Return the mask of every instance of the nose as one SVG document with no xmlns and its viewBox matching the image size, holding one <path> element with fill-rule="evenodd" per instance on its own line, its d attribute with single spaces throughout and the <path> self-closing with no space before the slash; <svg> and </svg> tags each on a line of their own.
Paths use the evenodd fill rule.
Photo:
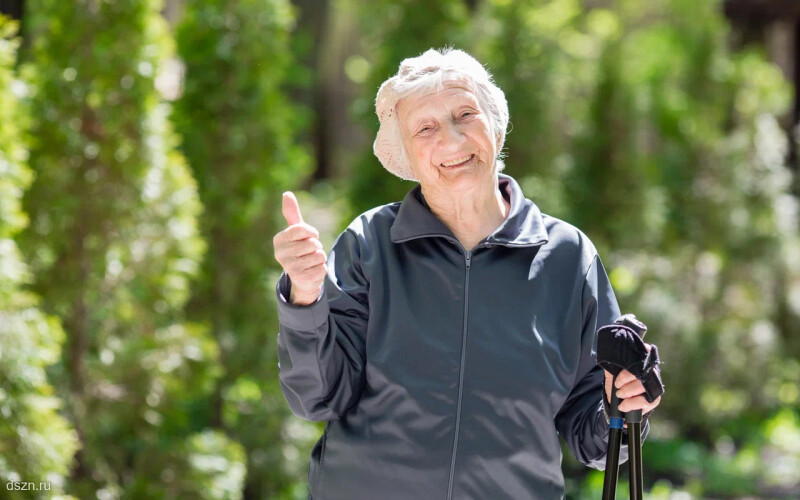
<svg viewBox="0 0 800 500">
<path fill-rule="evenodd" d="M 452 151 L 456 152 L 460 150 L 466 141 L 466 137 L 458 125 L 451 123 L 447 123 L 442 126 L 442 133 L 440 141 L 440 146 L 446 151 Z"/>
</svg>

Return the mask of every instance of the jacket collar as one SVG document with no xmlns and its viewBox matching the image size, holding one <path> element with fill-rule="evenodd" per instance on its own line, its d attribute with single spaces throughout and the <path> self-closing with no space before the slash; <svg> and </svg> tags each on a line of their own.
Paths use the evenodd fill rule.
<svg viewBox="0 0 800 500">
<path fill-rule="evenodd" d="M 511 202 L 508 216 L 498 228 L 483 241 L 487 243 L 499 244 L 509 246 L 535 246 L 548 242 L 547 232 L 539 208 L 531 201 L 526 199 L 518 183 L 511 177 L 501 173 L 498 177 L 499 190 L 506 200 Z M 405 197 L 401 204 L 396 218 L 391 228 L 390 233 L 392 242 L 397 243 L 423 237 L 443 236 L 455 239 L 454 234 L 430 210 L 422 194 L 420 185 L 416 185 Z"/>
</svg>

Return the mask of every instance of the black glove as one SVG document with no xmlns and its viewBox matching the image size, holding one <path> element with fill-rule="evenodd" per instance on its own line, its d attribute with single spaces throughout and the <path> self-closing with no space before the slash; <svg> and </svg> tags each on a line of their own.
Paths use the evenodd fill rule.
<svg viewBox="0 0 800 500">
<path fill-rule="evenodd" d="M 645 399 L 651 403 L 664 393 L 664 388 L 661 378 L 659 366 L 660 361 L 657 346 L 652 344 L 649 353 L 644 342 L 634 329 L 623 324 L 615 324 L 602 327 L 598 332 L 597 349 L 597 364 L 616 377 L 622 370 L 627 370 L 643 383 L 645 390 Z"/>
</svg>

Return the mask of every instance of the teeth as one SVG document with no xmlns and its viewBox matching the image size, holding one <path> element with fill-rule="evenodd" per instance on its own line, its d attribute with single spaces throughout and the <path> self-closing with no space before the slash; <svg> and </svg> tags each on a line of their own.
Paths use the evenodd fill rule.
<svg viewBox="0 0 800 500">
<path fill-rule="evenodd" d="M 464 162 L 468 160 L 473 156 L 471 154 L 446 163 L 442 163 L 443 166 L 451 166 L 459 164 Z"/>
</svg>

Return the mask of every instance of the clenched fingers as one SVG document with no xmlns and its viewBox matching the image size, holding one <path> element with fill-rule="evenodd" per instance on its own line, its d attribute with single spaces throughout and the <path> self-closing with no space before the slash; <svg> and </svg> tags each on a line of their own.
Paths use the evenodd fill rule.
<svg viewBox="0 0 800 500">
<path fill-rule="evenodd" d="M 300 288 L 307 291 L 313 289 L 317 289 L 322 283 L 327 273 L 327 267 L 325 263 L 321 263 L 304 269 L 300 271 L 294 272 L 293 283 Z"/>
<path fill-rule="evenodd" d="M 652 403 L 648 403 L 643 395 L 645 391 L 643 384 L 633 374 L 626 370 L 622 370 L 613 382 L 617 395 L 621 400 L 619 408 L 622 412 L 641 409 L 645 412 L 652 411 L 660 402 L 660 397 Z M 605 372 L 605 385 L 606 397 L 610 400 L 613 376 L 609 372 Z"/>
<path fill-rule="evenodd" d="M 605 388 L 606 396 L 610 401 L 611 397 L 612 385 L 617 388 L 617 395 L 621 398 L 624 396 L 620 395 L 619 389 L 629 384 L 638 382 L 641 384 L 635 376 L 626 370 L 622 370 L 616 377 L 616 380 L 610 372 L 605 371 Z M 633 395 L 639 394 L 632 390 L 632 396 Z"/>
<path fill-rule="evenodd" d="M 276 247 L 282 244 L 285 244 L 289 242 L 312 238 L 319 238 L 319 233 L 316 228 L 306 223 L 298 223 L 287 228 L 277 233 L 273 239 L 273 242 Z"/>
<path fill-rule="evenodd" d="M 636 396 L 622 401 L 619 406 L 619 411 L 626 412 L 637 410 L 642 410 L 643 414 L 651 411 L 659 405 L 661 400 L 660 396 L 650 404 L 644 396 Z"/>
<path fill-rule="evenodd" d="M 306 270 L 326 263 L 327 257 L 324 251 L 320 249 L 299 257 L 288 258 L 285 262 L 280 262 L 289 276 L 293 278 L 301 276 L 301 273 Z"/>
<path fill-rule="evenodd" d="M 638 380 L 634 375 L 627 370 L 622 370 L 617 376 L 615 383 L 615 388 L 619 389 L 630 383 Z"/>
<path fill-rule="evenodd" d="M 634 380 L 623 385 L 617 389 L 617 396 L 621 399 L 625 399 L 640 395 L 645 393 L 645 389 L 641 381 L 634 379 Z"/>
<path fill-rule="evenodd" d="M 276 260 L 280 262 L 293 258 L 298 258 L 318 251 L 322 251 L 323 247 L 320 241 L 315 238 L 308 238 L 303 240 L 293 241 L 276 246 L 275 251 Z"/>
</svg>

